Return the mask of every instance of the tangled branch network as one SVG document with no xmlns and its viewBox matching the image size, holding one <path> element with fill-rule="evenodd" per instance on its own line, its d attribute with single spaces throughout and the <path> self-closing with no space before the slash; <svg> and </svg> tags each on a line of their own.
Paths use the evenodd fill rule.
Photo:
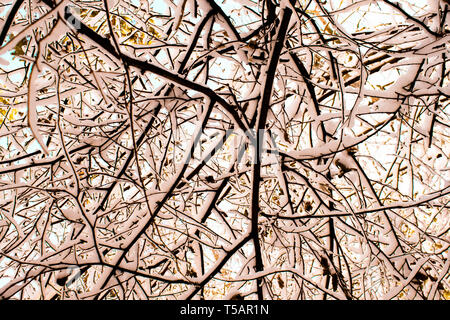
<svg viewBox="0 0 450 320">
<path fill-rule="evenodd" d="M 0 3 L 0 299 L 446 299 L 450 298 L 449 134 L 450 5 L 448 0 L 142 0 L 10 0 Z"/>
</svg>

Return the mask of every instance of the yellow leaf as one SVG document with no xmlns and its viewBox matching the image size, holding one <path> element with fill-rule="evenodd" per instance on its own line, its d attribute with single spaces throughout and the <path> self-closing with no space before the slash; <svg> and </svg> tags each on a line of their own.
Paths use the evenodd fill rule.
<svg viewBox="0 0 450 320">
<path fill-rule="evenodd" d="M 14 52 L 13 50 L 12 55 L 17 56 L 17 55 L 21 55 L 25 54 L 24 49 L 23 51 L 23 46 L 26 46 L 28 44 L 28 40 L 24 37 L 18 42 L 14 48 Z"/>
<path fill-rule="evenodd" d="M 444 290 L 443 295 L 444 299 L 446 300 L 450 300 L 450 290 Z"/>
<path fill-rule="evenodd" d="M 9 100 L 2 97 L 0 97 L 0 103 L 7 105 L 9 105 Z"/>
<path fill-rule="evenodd" d="M 13 108 L 14 109 L 10 109 L 10 111 L 8 115 L 8 120 L 11 121 L 14 119 L 18 112 L 17 109 Z"/>
</svg>

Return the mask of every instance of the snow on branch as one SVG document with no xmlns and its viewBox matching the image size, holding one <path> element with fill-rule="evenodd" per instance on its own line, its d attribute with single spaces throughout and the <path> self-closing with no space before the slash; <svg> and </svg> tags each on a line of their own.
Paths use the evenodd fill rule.
<svg viewBox="0 0 450 320">
<path fill-rule="evenodd" d="M 288 0 L 174 0 L 30 1 L 14 0 L 4 5 L 0 28 L 0 299 L 226 299 L 235 296 L 245 299 L 446 299 L 450 297 L 449 259 L 450 236 L 449 61 L 450 18 L 448 1 Z"/>
</svg>

